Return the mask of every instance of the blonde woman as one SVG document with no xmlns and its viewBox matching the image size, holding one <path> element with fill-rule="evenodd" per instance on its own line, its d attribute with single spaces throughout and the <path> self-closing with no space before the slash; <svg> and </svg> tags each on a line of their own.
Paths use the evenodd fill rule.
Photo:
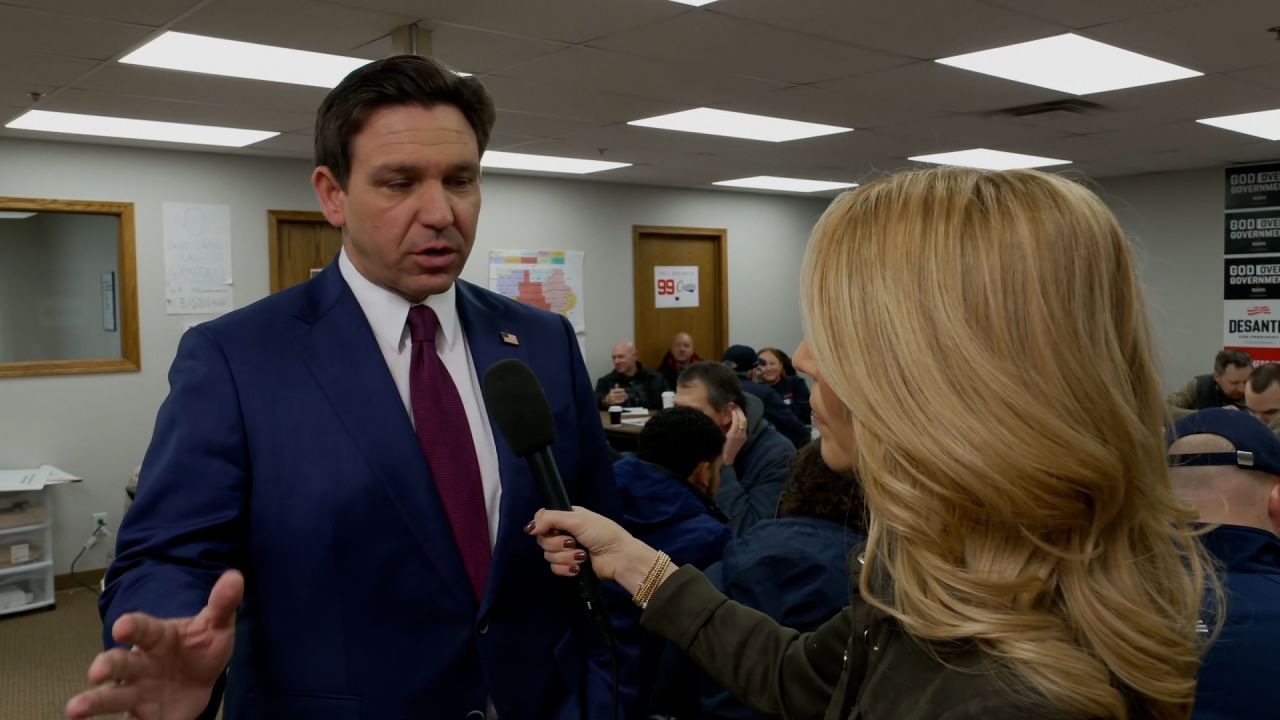
<svg viewBox="0 0 1280 720">
<path fill-rule="evenodd" d="M 959 718 L 1188 718 L 1200 654 L 1195 631 L 1205 586 L 1217 587 L 1191 527 L 1191 511 L 1178 504 L 1169 486 L 1161 434 L 1162 402 L 1145 309 L 1126 241 L 1112 215 L 1090 191 L 1069 180 L 1032 171 L 989 172 L 948 168 L 904 173 L 873 182 L 834 201 L 813 231 L 802 271 L 806 340 L 796 352 L 795 365 L 815 379 L 812 404 L 825 462 L 834 469 L 858 469 L 870 517 L 868 543 L 851 557 L 852 605 L 815 632 L 801 635 L 722 597 L 693 567 L 678 568 L 600 515 L 541 511 L 529 525 L 558 575 L 576 575 L 578 562 L 568 534 L 590 552 L 598 574 L 613 579 L 647 606 L 641 624 L 673 641 L 743 700 L 764 712 L 796 717 Z"/>
</svg>

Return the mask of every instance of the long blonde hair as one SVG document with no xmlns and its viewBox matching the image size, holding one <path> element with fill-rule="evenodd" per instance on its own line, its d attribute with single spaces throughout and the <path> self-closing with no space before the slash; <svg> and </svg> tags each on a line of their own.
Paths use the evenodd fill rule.
<svg viewBox="0 0 1280 720">
<path fill-rule="evenodd" d="M 911 635 L 926 640 L 971 640 L 1014 680 L 1011 687 L 1056 707 L 1094 717 L 1123 718 L 1135 707 L 1162 719 L 1189 717 L 1200 653 L 1195 630 L 1205 587 L 1218 587 L 1192 527 L 1192 512 L 1176 500 L 1168 481 L 1162 433 L 1163 406 L 1146 312 L 1126 239 L 1111 213 L 1091 191 L 1068 179 L 1033 171 L 990 172 L 945 168 L 896 174 L 837 198 L 814 229 L 803 267 L 805 328 L 820 374 L 852 415 L 854 452 L 871 517 L 861 594 L 894 616 Z M 879 598 L 867 582 L 881 572 L 891 585 Z"/>
</svg>

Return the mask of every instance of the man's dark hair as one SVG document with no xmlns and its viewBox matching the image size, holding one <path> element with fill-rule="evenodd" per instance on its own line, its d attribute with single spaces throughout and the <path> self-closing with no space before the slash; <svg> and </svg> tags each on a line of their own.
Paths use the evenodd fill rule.
<svg viewBox="0 0 1280 720">
<path fill-rule="evenodd" d="M 1273 363 L 1265 363 L 1254 368 L 1249 378 L 1249 384 L 1254 393 L 1263 393 L 1274 384 L 1280 381 L 1280 363 Z"/>
<path fill-rule="evenodd" d="M 841 473 L 829 468 L 822 459 L 819 441 L 811 443 L 798 451 L 791 462 L 791 477 L 780 493 L 778 516 L 804 516 L 822 519 L 844 526 L 862 535 L 866 535 L 865 507 L 861 485 L 855 473 Z"/>
<path fill-rule="evenodd" d="M 638 439 L 636 455 L 640 460 L 663 467 L 681 480 L 688 480 L 700 463 L 713 461 L 721 454 L 725 440 L 724 435 L 715 421 L 697 409 L 688 407 L 672 407 L 661 411 L 652 416 L 645 425 Z"/>
<path fill-rule="evenodd" d="M 367 64 L 353 71 L 325 97 L 317 113 L 314 144 L 315 165 L 328 167 L 345 190 L 351 168 L 351 141 L 360 131 L 372 113 L 384 107 L 399 106 L 419 106 L 427 108 L 443 105 L 455 106 L 466 119 L 476 137 L 479 153 L 483 156 L 496 116 L 495 106 L 487 91 L 478 79 L 470 76 L 460 77 L 445 65 L 433 59 L 412 55 L 398 55 Z"/>
<path fill-rule="evenodd" d="M 700 383 L 705 387 L 710 405 L 718 412 L 723 411 L 731 401 L 745 412 L 746 408 L 745 399 L 740 380 L 735 372 L 723 364 L 706 361 L 693 363 L 677 377 L 677 386 L 689 388 L 695 382 Z"/>
<path fill-rule="evenodd" d="M 1222 375 L 1228 368 L 1228 366 L 1239 367 L 1250 367 L 1252 364 L 1251 356 L 1246 352 L 1237 350 L 1223 350 L 1218 352 L 1215 358 L 1214 369 L 1217 374 Z"/>
</svg>

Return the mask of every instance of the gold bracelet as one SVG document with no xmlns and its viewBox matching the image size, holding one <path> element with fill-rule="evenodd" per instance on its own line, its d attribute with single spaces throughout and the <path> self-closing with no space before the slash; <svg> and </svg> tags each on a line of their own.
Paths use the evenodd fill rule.
<svg viewBox="0 0 1280 720">
<path fill-rule="evenodd" d="M 665 552 L 659 551 L 657 557 L 633 595 L 633 602 L 641 608 L 646 608 L 656 591 L 665 573 L 670 557 Z"/>
</svg>

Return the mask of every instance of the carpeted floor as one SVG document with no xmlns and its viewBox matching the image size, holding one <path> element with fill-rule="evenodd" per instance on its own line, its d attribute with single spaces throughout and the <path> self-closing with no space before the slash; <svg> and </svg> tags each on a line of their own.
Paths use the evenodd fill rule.
<svg viewBox="0 0 1280 720">
<path fill-rule="evenodd" d="M 65 717 L 63 709 L 69 697 L 88 687 L 85 677 L 90 662 L 101 649 L 101 627 L 94 594 L 85 588 L 58 592 L 56 609 L 38 610 L 19 615 L 0 617 L 0 720 L 51 720 Z"/>
</svg>

